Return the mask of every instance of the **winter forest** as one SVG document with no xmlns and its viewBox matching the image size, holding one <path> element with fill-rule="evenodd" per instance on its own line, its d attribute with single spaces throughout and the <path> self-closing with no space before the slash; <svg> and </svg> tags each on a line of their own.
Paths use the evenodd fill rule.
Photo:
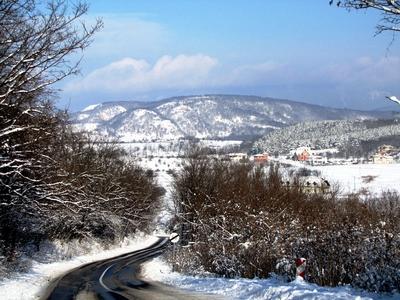
<svg viewBox="0 0 400 300">
<path fill-rule="evenodd" d="M 73 132 L 68 125 L 68 114 L 54 107 L 54 100 L 58 93 L 53 84 L 78 71 L 78 66 L 71 57 L 78 54 L 90 44 L 93 34 L 101 28 L 102 24 L 98 22 L 90 27 L 80 23 L 81 18 L 87 11 L 87 6 L 83 4 L 70 8 L 65 1 L 53 1 L 44 10 L 38 1 L 0 1 L 0 21 L 1 25 L 0 46 L 1 59 L 0 64 L 0 198 L 0 244 L 1 274 L 23 267 L 21 257 L 29 251 L 37 251 L 41 243 L 47 240 L 98 239 L 110 242 L 120 239 L 129 233 L 145 228 L 154 211 L 162 191 L 155 183 L 152 173 L 144 170 L 136 164 L 123 159 L 123 151 L 112 144 L 98 144 L 88 135 Z"/>
</svg>

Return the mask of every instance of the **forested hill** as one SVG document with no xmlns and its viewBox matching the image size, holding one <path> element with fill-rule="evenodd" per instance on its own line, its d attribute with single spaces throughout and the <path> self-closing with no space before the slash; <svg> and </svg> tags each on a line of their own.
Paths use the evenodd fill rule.
<svg viewBox="0 0 400 300">
<path fill-rule="evenodd" d="M 274 130 L 296 124 L 300 122 L 322 120 L 346 120 L 384 118 L 392 116 L 392 112 L 373 112 L 331 108 L 292 101 L 252 96 L 228 95 L 208 95 L 204 96 L 192 96 L 171 98 L 155 102 L 131 102 L 125 101 L 104 103 L 90 106 L 73 116 L 72 122 L 77 129 L 82 130 L 96 131 L 102 135 L 126 141 L 173 140 L 185 137 L 208 138 L 240 138 L 251 136 L 262 136 Z"/>
<path fill-rule="evenodd" d="M 375 142 L 383 141 L 387 143 L 393 143 L 400 140 L 400 123 L 396 118 L 389 120 L 347 120 L 325 121 L 304 122 L 275 131 L 268 134 L 254 144 L 264 151 L 272 152 L 286 153 L 300 146 L 309 146 L 316 149 L 359 147 L 365 142 L 373 146 Z"/>
</svg>

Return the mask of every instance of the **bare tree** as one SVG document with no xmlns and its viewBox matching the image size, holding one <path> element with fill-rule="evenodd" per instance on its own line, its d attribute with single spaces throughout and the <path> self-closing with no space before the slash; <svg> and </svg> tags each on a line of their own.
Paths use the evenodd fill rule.
<svg viewBox="0 0 400 300">
<path fill-rule="evenodd" d="M 80 60 L 78 55 L 89 45 L 93 36 L 102 26 L 101 21 L 97 21 L 91 26 L 86 26 L 82 19 L 89 7 L 82 1 L 52 0 L 8 0 L 0 2 L 0 200 L 0 239 L 9 241 L 5 244 L 15 249 L 15 231 L 19 223 L 24 221 L 23 215 L 29 215 L 33 218 L 38 218 L 41 214 L 41 210 L 48 206 L 48 200 L 55 203 L 59 200 L 53 196 L 52 186 L 45 181 L 50 173 L 50 167 L 54 165 L 51 155 L 58 132 L 63 125 L 64 120 L 54 108 L 52 99 L 55 92 L 51 87 L 55 83 L 70 75 L 77 73 Z M 27 224 L 21 224 L 21 228 L 26 228 Z"/>
<path fill-rule="evenodd" d="M 330 4 L 336 3 L 337 6 L 342 7 L 349 9 L 374 9 L 382 12 L 382 17 L 381 21 L 377 26 L 377 35 L 385 31 L 396 32 L 400 32 L 400 1 L 396 0 L 346 0 L 340 1 L 334 0 L 330 0 Z"/>
<path fill-rule="evenodd" d="M 33 164 L 22 157 L 27 153 L 23 153 L 22 148 L 26 149 L 27 145 L 36 143 L 47 135 L 43 130 L 43 122 L 36 122 L 52 110 L 48 96 L 51 91 L 49 87 L 56 82 L 68 76 L 78 72 L 79 60 L 71 60 L 71 55 L 80 52 L 88 46 L 94 33 L 101 28 L 102 24 L 99 20 L 92 27 L 88 27 L 80 20 L 87 11 L 88 7 L 85 3 L 77 2 L 69 6 L 70 1 L 60 0 L 46 2 L 34 0 L 10 0 L 0 2 L 0 139 L 1 155 L 0 174 L 6 174 L 10 172 L 20 172 L 24 167 Z M 14 141 L 23 138 L 20 142 Z"/>
</svg>

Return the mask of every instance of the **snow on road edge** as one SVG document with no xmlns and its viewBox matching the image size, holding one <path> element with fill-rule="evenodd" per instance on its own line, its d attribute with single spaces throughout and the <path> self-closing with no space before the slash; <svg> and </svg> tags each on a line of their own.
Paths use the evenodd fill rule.
<svg viewBox="0 0 400 300">
<path fill-rule="evenodd" d="M 75 257 L 69 260 L 60 261 L 52 263 L 44 263 L 34 262 L 31 271 L 28 273 L 20 273 L 9 279 L 0 280 L 0 295 L 2 300 L 23 300 L 38 299 L 40 294 L 49 283 L 51 281 L 66 272 L 87 263 L 116 256 L 127 253 L 147 247 L 156 241 L 157 237 L 141 234 L 134 238 L 127 238 L 113 249 L 108 250 L 98 247 L 93 247 L 90 254 Z"/>
<path fill-rule="evenodd" d="M 160 282 L 190 291 L 217 295 L 226 297 L 228 299 L 250 299 L 255 300 L 268 299 L 303 300 L 301 299 L 314 300 L 389 300 L 400 299 L 400 294 L 390 295 L 381 295 L 358 290 L 346 286 L 332 288 L 319 286 L 315 284 L 307 283 L 300 279 L 290 282 L 283 281 L 278 278 L 262 279 L 233 279 L 210 277 L 200 277 L 186 276 L 172 271 L 171 267 L 160 258 L 157 258 L 143 265 L 143 274 L 146 279 Z"/>
</svg>

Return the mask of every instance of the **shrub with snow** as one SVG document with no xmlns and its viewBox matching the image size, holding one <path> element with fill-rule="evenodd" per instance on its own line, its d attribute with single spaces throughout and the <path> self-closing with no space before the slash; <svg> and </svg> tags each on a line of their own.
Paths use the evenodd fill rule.
<svg viewBox="0 0 400 300">
<path fill-rule="evenodd" d="M 295 273 L 293 265 L 296 258 L 304 256 L 307 260 L 307 280 L 322 285 L 334 286 L 347 284 L 373 291 L 383 291 L 388 292 L 400 289 L 400 196 L 393 193 L 384 193 L 379 198 L 361 199 L 355 194 L 346 199 L 340 198 L 334 193 L 311 193 L 304 191 L 301 185 L 286 186 L 282 184 L 279 168 L 271 166 L 268 173 L 264 169 L 256 168 L 249 164 L 213 161 L 198 153 L 189 158 L 175 179 L 174 188 L 177 209 L 176 228 L 180 228 L 181 246 L 171 259 L 178 270 L 196 274 L 199 269 L 226 277 L 269 277 L 273 272 L 293 280 Z"/>
</svg>

